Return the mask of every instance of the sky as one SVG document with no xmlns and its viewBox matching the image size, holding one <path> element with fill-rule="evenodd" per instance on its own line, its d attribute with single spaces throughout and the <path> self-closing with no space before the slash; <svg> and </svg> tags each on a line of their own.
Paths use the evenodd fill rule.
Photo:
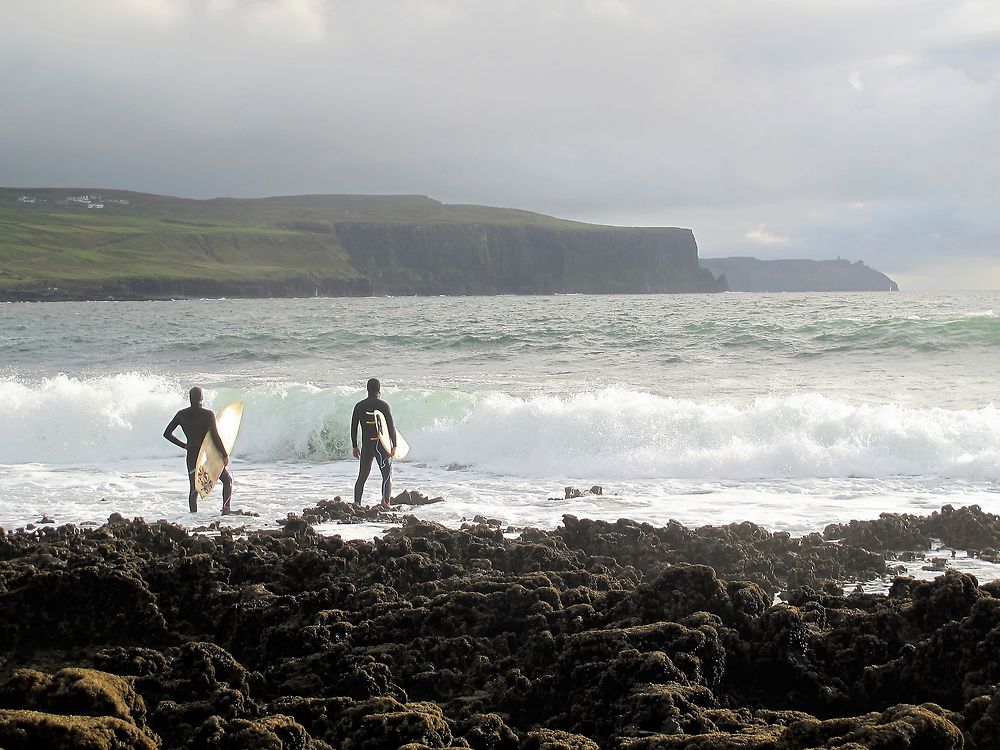
<svg viewBox="0 0 1000 750">
<path fill-rule="evenodd" d="M 0 186 L 117 188 L 197 198 L 323 193 L 429 195 L 442 201 L 515 207 L 599 224 L 691 227 L 703 257 L 737 256 L 858 259 L 893 276 L 904 289 L 1000 289 L 1000 0 L 203 0 L 3 0 L 0 46 L 3 110 L 0 120 Z"/>
</svg>

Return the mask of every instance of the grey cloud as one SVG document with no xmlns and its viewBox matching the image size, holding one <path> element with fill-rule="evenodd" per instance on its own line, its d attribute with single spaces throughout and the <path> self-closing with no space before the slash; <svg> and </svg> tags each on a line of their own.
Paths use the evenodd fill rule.
<svg viewBox="0 0 1000 750">
<path fill-rule="evenodd" d="M 316 0 L 111 0 L 101 4 L 15 0 L 0 34 L 0 63 L 17 73 L 4 81 L 9 122 L 0 132 L 0 182 L 10 185 L 102 185 L 199 197 L 319 192 L 423 192 L 447 201 L 514 206 L 590 221 L 691 226 L 705 255 L 739 254 L 860 257 L 880 267 L 910 270 L 939 257 L 944 236 L 953 255 L 987 259 L 998 249 L 996 123 L 1000 122 L 999 21 L 985 3 L 926 0 L 773 1 L 674 3 L 607 0 L 324 2 Z M 762 225 L 789 242 L 768 247 L 746 237 Z"/>
</svg>

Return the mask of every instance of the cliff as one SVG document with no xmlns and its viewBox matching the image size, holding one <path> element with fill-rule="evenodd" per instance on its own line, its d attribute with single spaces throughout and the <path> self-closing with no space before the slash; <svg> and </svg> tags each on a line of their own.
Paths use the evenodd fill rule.
<svg viewBox="0 0 1000 750">
<path fill-rule="evenodd" d="M 869 267 L 860 261 L 852 262 L 845 260 L 761 260 L 750 257 L 730 257 L 726 258 L 703 258 L 700 262 L 702 267 L 719 276 L 724 276 L 731 291 L 762 292 L 832 292 L 855 291 L 899 291 L 898 285 L 886 275 Z"/>
<path fill-rule="evenodd" d="M 254 297 L 437 294 L 688 292 L 723 291 L 726 286 L 698 264 L 696 240 L 690 230 L 674 228 L 627 228 L 590 225 L 518 210 L 443 204 L 425 196 L 295 196 L 253 199 L 194 200 L 120 191 L 84 189 L 0 189 L 0 300 L 137 299 L 211 296 Z"/>
<path fill-rule="evenodd" d="M 689 230 L 657 228 L 653 229 L 600 228 L 570 229 L 525 225 L 469 224 L 413 224 L 337 223 L 335 234 L 361 273 L 371 280 L 375 294 L 476 294 L 709 292 L 723 289 L 712 274 L 699 267 L 695 239 Z"/>
</svg>

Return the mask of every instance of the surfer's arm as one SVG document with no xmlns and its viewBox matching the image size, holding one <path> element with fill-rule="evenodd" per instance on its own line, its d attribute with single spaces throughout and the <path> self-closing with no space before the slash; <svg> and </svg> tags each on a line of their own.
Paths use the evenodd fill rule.
<svg viewBox="0 0 1000 750">
<path fill-rule="evenodd" d="M 174 432 L 180 424 L 178 418 L 175 416 L 164 431 L 163 436 L 169 441 L 183 449 L 187 450 L 187 444 L 179 439 L 173 434 Z"/>
<path fill-rule="evenodd" d="M 387 429 L 392 445 L 391 455 L 395 456 L 397 441 L 396 432 L 392 415 L 387 403 L 385 406 L 384 414 L 387 425 Z"/>
<path fill-rule="evenodd" d="M 357 432 L 360 426 L 360 412 L 359 407 L 355 406 L 352 416 L 350 432 L 352 443 L 352 454 L 355 458 L 359 458 L 359 453 L 357 441 Z"/>
</svg>

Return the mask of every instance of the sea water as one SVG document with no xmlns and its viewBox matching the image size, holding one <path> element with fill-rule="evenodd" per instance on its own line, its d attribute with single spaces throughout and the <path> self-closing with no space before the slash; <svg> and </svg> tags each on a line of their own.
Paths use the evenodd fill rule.
<svg viewBox="0 0 1000 750">
<path fill-rule="evenodd" d="M 392 298 L 0 304 L 0 527 L 16 528 L 48 516 L 58 523 L 100 524 L 113 512 L 192 525 L 218 520 L 219 498 L 210 495 L 197 518 L 187 512 L 183 454 L 161 435 L 193 384 L 202 386 L 211 409 L 244 399 L 245 416 L 233 459 L 234 506 L 260 515 L 223 519 L 224 523 L 265 527 L 324 498 L 352 496 L 357 464 L 350 457 L 349 419 L 368 377 L 378 377 L 412 453 L 394 467 L 394 489 L 416 489 L 446 501 L 412 510 L 416 515 L 454 527 L 479 514 L 513 526 L 555 527 L 564 515 L 696 525 L 746 520 L 799 535 L 853 518 L 876 518 L 880 512 L 930 513 L 947 503 L 1000 512 L 1000 413 L 994 405 L 1000 353 L 1000 293 L 766 294 Z M 565 486 L 604 491 L 565 500 Z M 370 480 L 364 502 L 377 502 L 378 482 Z"/>
</svg>

